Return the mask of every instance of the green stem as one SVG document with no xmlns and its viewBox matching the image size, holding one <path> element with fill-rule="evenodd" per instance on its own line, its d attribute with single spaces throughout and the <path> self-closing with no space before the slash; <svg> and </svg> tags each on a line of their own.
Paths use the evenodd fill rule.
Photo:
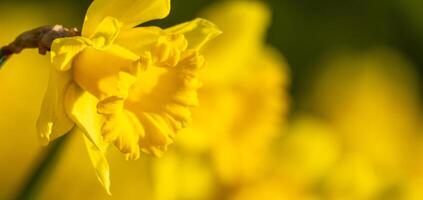
<svg viewBox="0 0 423 200">
<path fill-rule="evenodd" d="M 24 200 L 35 199 L 37 192 L 41 191 L 43 184 L 48 177 L 51 173 L 54 167 L 60 153 L 64 148 L 67 139 L 69 134 L 65 134 L 65 135 L 58 139 L 50 145 L 50 147 L 45 154 L 38 165 L 29 176 L 22 188 L 17 194 L 17 196 L 13 199 L 20 200 Z"/>
</svg>

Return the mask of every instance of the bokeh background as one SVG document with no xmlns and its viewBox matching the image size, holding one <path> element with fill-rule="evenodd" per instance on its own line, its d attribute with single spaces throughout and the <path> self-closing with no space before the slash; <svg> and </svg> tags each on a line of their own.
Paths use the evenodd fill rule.
<svg viewBox="0 0 423 200">
<path fill-rule="evenodd" d="M 136 162 L 127 162 L 116 152 L 111 152 L 112 184 L 113 196 L 109 198 L 98 183 L 80 138 L 71 136 L 57 162 L 57 167 L 52 169 L 43 186 L 32 198 L 39 199 L 264 199 L 423 199 L 423 152 L 422 101 L 421 97 L 423 68 L 423 0 L 369 0 L 365 1 L 349 0 L 344 1 L 328 0 L 270 0 L 262 1 L 271 12 L 271 21 L 261 42 L 275 48 L 283 55 L 284 61 L 282 72 L 287 86 L 279 88 L 290 98 L 281 98 L 289 107 L 289 113 L 281 115 L 284 122 L 278 128 L 269 148 L 270 161 L 261 163 L 267 167 L 267 174 L 247 184 L 229 186 L 215 181 L 217 175 L 207 161 L 207 156 L 192 155 L 177 147 L 171 148 L 164 158 L 158 159 L 145 156 Z M 34 126 L 48 78 L 49 59 L 30 50 L 12 58 L 0 72 L 0 199 L 10 199 L 14 197 L 45 153 L 46 147 L 39 146 Z M 46 24 L 60 24 L 80 27 L 90 0 L 46 0 L 42 1 L 26 0 L 5 1 L 0 0 L 0 44 L 6 44 L 23 31 Z M 171 14 L 165 19 L 146 23 L 166 27 L 195 18 L 210 6 L 225 2 L 220 0 L 172 0 Z"/>
</svg>

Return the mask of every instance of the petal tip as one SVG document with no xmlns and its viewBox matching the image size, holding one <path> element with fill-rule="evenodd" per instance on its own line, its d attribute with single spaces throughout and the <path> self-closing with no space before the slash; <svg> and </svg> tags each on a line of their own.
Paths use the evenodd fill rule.
<svg viewBox="0 0 423 200">
<path fill-rule="evenodd" d="M 204 27 L 206 28 L 206 29 L 209 33 L 210 34 L 215 37 L 223 33 L 222 31 L 217 25 L 210 21 L 206 19 L 202 18 L 199 18 L 195 19 L 195 20 Z"/>
</svg>

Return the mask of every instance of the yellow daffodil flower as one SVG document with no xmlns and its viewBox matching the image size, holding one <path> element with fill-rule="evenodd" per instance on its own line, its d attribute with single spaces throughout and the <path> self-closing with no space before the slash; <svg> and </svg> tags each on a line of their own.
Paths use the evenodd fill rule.
<svg viewBox="0 0 423 200">
<path fill-rule="evenodd" d="M 221 33 L 216 26 L 204 19 L 198 19 L 166 29 L 155 27 L 134 27 L 145 22 L 166 17 L 170 10 L 170 0 L 95 0 L 88 9 L 83 27 L 81 36 L 56 39 L 51 46 L 51 60 L 55 67 L 51 71 L 49 86 L 43 104 L 37 125 L 40 137 L 46 143 L 66 133 L 76 125 L 76 131 L 84 133 L 87 148 L 102 184 L 108 189 L 110 184 L 109 179 L 109 169 L 104 153 L 108 143 L 112 143 L 131 160 L 139 158 L 141 150 L 159 157 L 173 141 L 174 135 L 191 121 L 190 109 L 198 104 L 196 91 L 201 85 L 196 73 L 204 66 L 204 58 L 199 52 L 205 43 Z"/>
</svg>

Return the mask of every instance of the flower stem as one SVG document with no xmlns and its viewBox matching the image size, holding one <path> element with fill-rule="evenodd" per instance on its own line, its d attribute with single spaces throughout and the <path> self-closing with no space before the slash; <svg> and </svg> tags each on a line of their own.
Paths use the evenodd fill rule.
<svg viewBox="0 0 423 200">
<path fill-rule="evenodd" d="M 25 49 L 32 48 L 38 48 L 40 54 L 45 56 L 47 52 L 51 50 L 51 46 L 54 40 L 58 38 L 72 37 L 81 35 L 80 31 L 76 28 L 66 28 L 61 25 L 46 25 L 24 32 L 18 36 L 17 36 L 15 40 L 9 44 L 5 46 L 1 47 L 0 54 L 7 55 L 17 54 Z M 1 60 L 0 63 L 1 66 Z"/>
<path fill-rule="evenodd" d="M 11 55 L 10 53 L 2 49 L 0 49 L 0 70 L 1 68 L 6 61 L 8 60 Z"/>
<path fill-rule="evenodd" d="M 34 199 L 39 191 L 41 191 L 43 184 L 48 177 L 51 174 L 52 170 L 55 166 L 55 164 L 61 151 L 64 149 L 67 138 L 69 138 L 69 134 L 65 134 L 65 135 L 58 139 L 50 145 L 50 147 L 40 160 L 39 164 L 28 177 L 21 189 L 17 194 L 14 199 L 19 200 L 25 200 Z"/>
</svg>

